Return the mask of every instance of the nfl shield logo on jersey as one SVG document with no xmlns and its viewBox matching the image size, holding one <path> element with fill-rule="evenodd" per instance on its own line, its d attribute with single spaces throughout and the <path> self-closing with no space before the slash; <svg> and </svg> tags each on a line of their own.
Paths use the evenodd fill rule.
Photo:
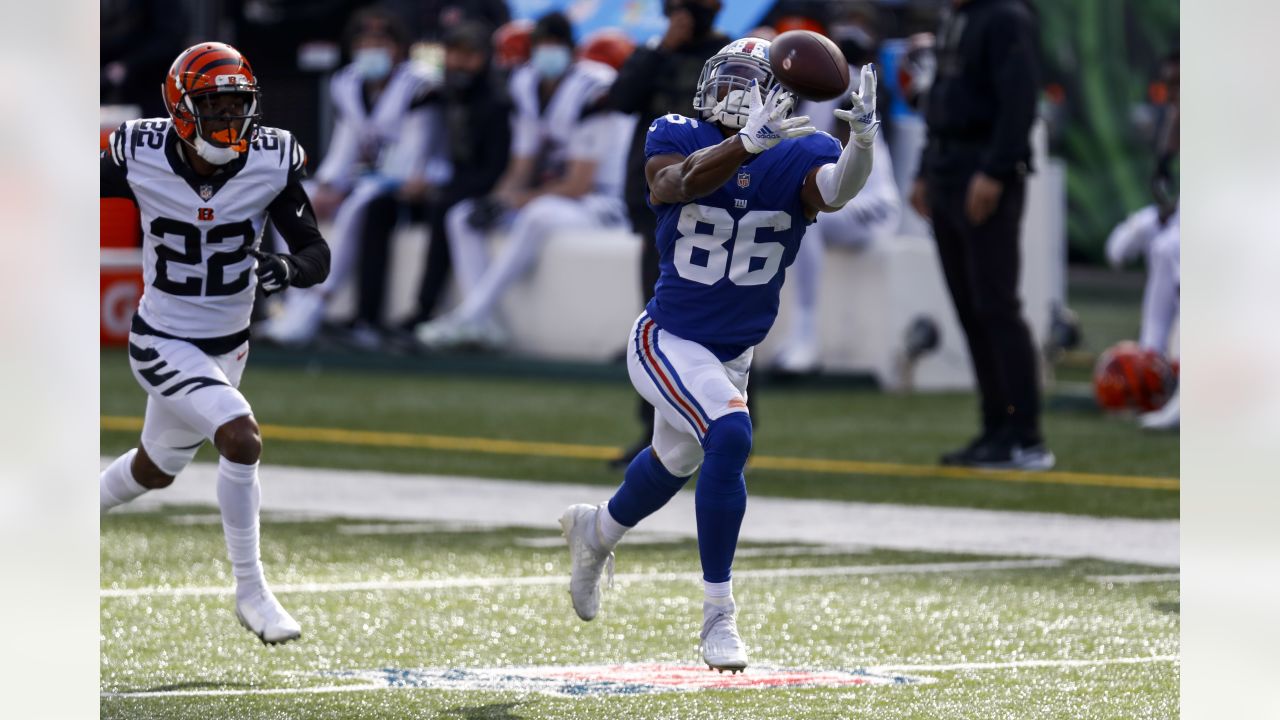
<svg viewBox="0 0 1280 720">
<path fill-rule="evenodd" d="M 199 187 L 198 193 L 201 199 L 206 201 L 210 199 L 213 193 L 213 187 L 209 184 L 204 184 Z"/>
<path fill-rule="evenodd" d="M 740 172 L 737 177 L 737 183 L 738 187 L 743 188 L 749 187 L 750 183 L 750 174 L 746 172 Z"/>
</svg>

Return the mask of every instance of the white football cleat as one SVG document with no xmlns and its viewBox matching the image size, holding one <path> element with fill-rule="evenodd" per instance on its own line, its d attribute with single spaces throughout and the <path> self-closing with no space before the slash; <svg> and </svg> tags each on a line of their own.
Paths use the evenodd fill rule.
<svg viewBox="0 0 1280 720">
<path fill-rule="evenodd" d="M 703 658 L 710 668 L 722 672 L 728 670 L 734 673 L 743 671 L 748 665 L 746 648 L 738 632 L 736 625 L 736 605 L 732 603 L 724 606 L 704 601 L 704 621 L 701 633 L 700 649 Z"/>
<path fill-rule="evenodd" d="M 581 620 L 590 621 L 595 617 L 598 611 L 601 597 L 600 582 L 602 571 L 607 567 L 610 586 L 614 575 L 614 555 L 611 550 L 605 549 L 603 539 L 599 535 L 597 527 L 597 515 L 606 505 L 602 503 L 598 506 L 586 504 L 575 504 L 566 509 L 560 519 L 563 534 L 567 541 L 571 556 L 571 567 L 570 592 L 574 609 Z"/>
<path fill-rule="evenodd" d="M 420 344 L 429 350 L 447 350 L 463 348 L 486 350 L 500 350 L 508 344 L 509 338 L 501 326 L 493 320 L 477 321 L 462 320 L 449 315 L 431 321 L 419 324 L 415 329 L 415 336 Z"/>
<path fill-rule="evenodd" d="M 1162 407 L 1154 411 L 1144 413 L 1139 416 L 1139 424 L 1143 429 L 1152 430 L 1169 430 L 1178 429 L 1180 425 L 1180 404 L 1179 393 L 1177 389 Z"/>
<path fill-rule="evenodd" d="M 776 356 L 771 369 L 776 372 L 787 374 L 808 374 L 817 372 L 819 368 L 819 348 L 816 340 L 806 340 L 804 341 L 792 341 Z"/>
<path fill-rule="evenodd" d="M 282 606 L 270 591 L 265 588 L 259 593 L 245 600 L 237 599 L 235 610 L 240 624 L 256 636 L 265 644 L 281 644 L 301 637 L 301 627 Z"/>
<path fill-rule="evenodd" d="M 324 315 L 326 303 L 325 295 L 320 290 L 313 288 L 301 289 L 293 288 L 286 296 L 281 313 L 267 320 L 263 325 L 262 334 L 266 339 L 281 345 L 295 347 L 305 346 L 313 340 L 320 328 Z"/>
</svg>

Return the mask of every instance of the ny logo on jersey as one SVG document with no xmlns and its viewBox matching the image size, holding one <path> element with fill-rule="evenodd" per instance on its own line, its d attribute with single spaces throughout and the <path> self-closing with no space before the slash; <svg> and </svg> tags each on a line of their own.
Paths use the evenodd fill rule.
<svg viewBox="0 0 1280 720">
<path fill-rule="evenodd" d="M 212 196 L 214 192 L 213 186 L 210 184 L 202 184 L 199 188 L 198 193 L 202 200 L 208 201 Z"/>
<path fill-rule="evenodd" d="M 203 207 L 197 209 L 197 219 L 200 221 L 212 221 L 214 218 L 214 212 L 212 208 Z"/>
<path fill-rule="evenodd" d="M 738 187 L 743 188 L 748 188 L 750 184 L 750 174 L 746 172 L 740 172 L 737 177 L 737 183 Z"/>
</svg>

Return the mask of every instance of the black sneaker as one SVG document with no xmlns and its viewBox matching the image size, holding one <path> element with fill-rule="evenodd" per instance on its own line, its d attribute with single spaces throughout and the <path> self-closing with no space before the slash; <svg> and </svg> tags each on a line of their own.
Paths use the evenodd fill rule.
<svg viewBox="0 0 1280 720">
<path fill-rule="evenodd" d="M 965 447 L 950 451 L 942 455 L 940 459 L 940 464 L 946 466 L 965 466 L 971 464 L 973 454 L 981 446 L 991 441 L 991 434 L 984 432 L 969 442 Z"/>
<path fill-rule="evenodd" d="M 1045 471 L 1053 468 L 1057 459 L 1042 440 L 1034 441 L 1022 441 L 998 439 L 991 442 L 979 445 L 970 456 L 968 466 L 986 469 L 1004 469 L 1034 471 Z"/>
</svg>

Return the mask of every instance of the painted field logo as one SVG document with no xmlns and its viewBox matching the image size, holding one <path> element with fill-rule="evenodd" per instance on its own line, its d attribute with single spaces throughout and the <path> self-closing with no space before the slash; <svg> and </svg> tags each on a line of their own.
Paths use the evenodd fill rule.
<svg viewBox="0 0 1280 720">
<path fill-rule="evenodd" d="M 324 677 L 363 680 L 368 688 L 421 688 L 453 690 L 535 692 L 568 697 L 650 694 L 717 689 L 767 689 L 919 684 L 932 679 L 887 673 L 875 673 L 860 669 L 815 671 L 751 666 L 744 674 L 732 675 L 715 673 L 703 666 L 656 663 L 641 663 L 598 666 L 556 666 L 513 668 L 453 669 L 400 669 L 394 668 L 318 673 Z"/>
</svg>

